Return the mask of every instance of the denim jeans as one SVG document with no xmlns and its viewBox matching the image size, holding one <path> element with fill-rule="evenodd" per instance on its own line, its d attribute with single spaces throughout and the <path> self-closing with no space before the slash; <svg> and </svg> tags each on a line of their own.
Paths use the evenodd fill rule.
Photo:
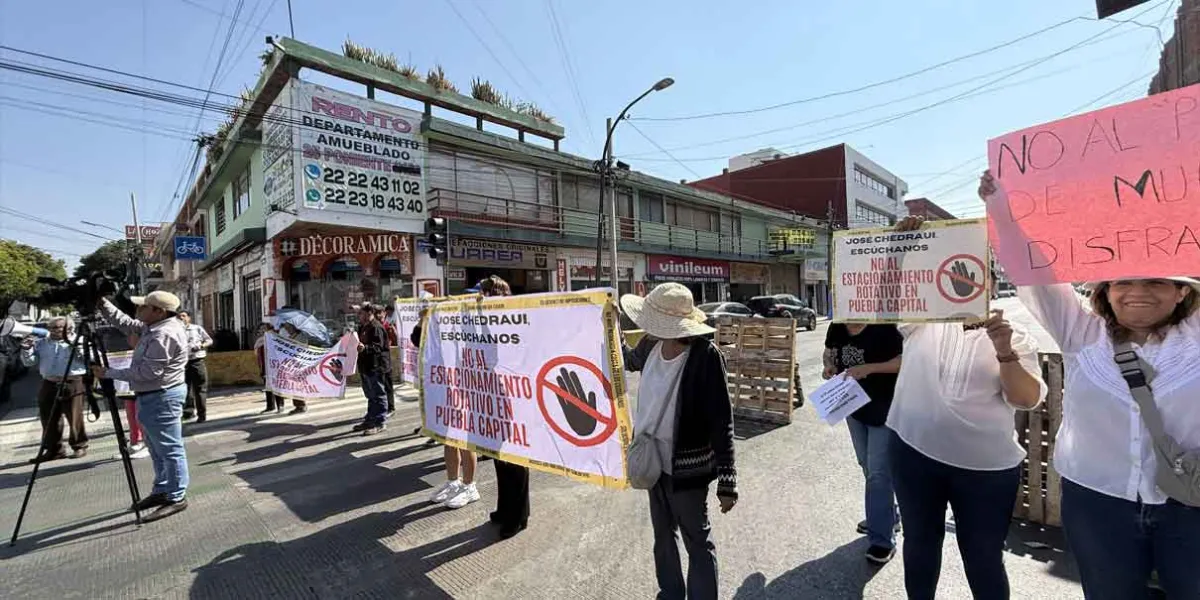
<svg viewBox="0 0 1200 600">
<path fill-rule="evenodd" d="M 1062 520 L 1067 540 L 1078 564 L 1084 593 L 1089 600 L 1121 600 L 1147 597 L 1146 585 L 1152 570 L 1157 570 L 1160 584 L 1168 598 L 1200 598 L 1200 508 L 1189 507 L 1172 500 L 1162 505 L 1143 504 L 1096 492 L 1064 479 L 1062 491 Z"/>
<path fill-rule="evenodd" d="M 1019 467 L 996 471 L 978 471 L 959 468 L 931 459 L 895 436 L 892 445 L 892 473 L 904 530 L 903 557 L 906 588 L 909 600 L 934 600 L 940 574 L 947 504 L 953 509 L 957 540 L 969 585 L 975 600 L 1007 600 L 1010 595 L 1009 583 L 1003 562 L 1003 551 L 1019 486 Z"/>
<path fill-rule="evenodd" d="M 136 395 L 137 415 L 151 458 L 155 477 L 152 493 L 163 494 L 171 501 L 178 501 L 185 497 L 189 479 L 187 460 L 182 433 L 182 413 L 187 391 L 187 384 L 179 385 L 155 392 Z"/>
<path fill-rule="evenodd" d="M 895 526 L 898 516 L 895 504 L 890 462 L 890 447 L 894 433 L 885 426 L 869 426 L 852 417 L 846 420 L 849 429 L 858 463 L 862 469 L 865 479 L 865 512 L 868 529 L 868 540 L 871 545 L 892 548 L 895 544 Z"/>
<path fill-rule="evenodd" d="M 659 600 L 715 600 L 718 596 L 717 582 L 718 576 L 717 561 L 707 506 L 708 487 L 696 489 L 675 489 L 671 477 L 664 474 L 649 492 L 651 522 L 654 535 L 653 548 Z M 689 562 L 686 583 L 682 572 L 677 539 L 681 531 Z"/>
<path fill-rule="evenodd" d="M 360 382 L 367 400 L 367 413 L 363 423 L 372 426 L 383 425 L 386 419 L 387 407 L 387 395 L 383 377 L 383 373 L 368 374 L 360 372 Z"/>
</svg>

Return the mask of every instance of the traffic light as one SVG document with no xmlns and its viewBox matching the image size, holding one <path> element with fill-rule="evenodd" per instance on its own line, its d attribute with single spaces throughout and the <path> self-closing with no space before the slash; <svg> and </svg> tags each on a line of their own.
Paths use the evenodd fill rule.
<svg viewBox="0 0 1200 600">
<path fill-rule="evenodd" d="M 439 262 L 444 261 L 447 255 L 448 235 L 448 224 L 445 218 L 437 217 L 431 217 L 426 220 L 424 228 L 425 236 L 424 240 L 427 247 L 428 255 Z"/>
</svg>

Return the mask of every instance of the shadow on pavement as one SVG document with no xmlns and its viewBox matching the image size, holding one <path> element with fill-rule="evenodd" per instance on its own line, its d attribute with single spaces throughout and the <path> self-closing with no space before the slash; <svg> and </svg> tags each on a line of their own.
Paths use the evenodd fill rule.
<svg viewBox="0 0 1200 600">
<path fill-rule="evenodd" d="M 785 423 L 775 423 L 764 421 L 750 419 L 742 416 L 734 415 L 734 425 L 735 439 L 739 441 L 745 441 L 787 426 Z"/>
<path fill-rule="evenodd" d="M 1048 565 L 1047 573 L 1063 579 L 1078 583 L 1080 579 L 1074 558 L 1070 554 L 1066 540 L 1061 529 L 1022 520 L 1013 520 L 1006 543 L 1007 552 L 1014 555 L 1029 558 Z"/>
<path fill-rule="evenodd" d="M 805 598 L 840 599 L 863 599 L 866 586 L 881 569 L 866 562 L 864 555 L 869 543 L 864 538 L 844 545 L 823 557 L 806 563 L 768 582 L 762 572 L 753 574 L 746 578 L 734 595 L 734 600 L 786 599 Z M 901 568 L 898 563 L 892 568 Z"/>
<path fill-rule="evenodd" d="M 63 475 L 87 470 L 108 462 L 107 460 L 86 458 L 82 459 L 59 459 L 42 463 L 38 472 L 38 481 L 35 488 L 48 478 L 58 475 Z M 28 483 L 29 477 L 32 472 L 32 466 L 28 461 L 0 466 L 0 471 L 22 467 L 28 467 L 17 473 L 0 473 L 0 490 L 16 487 L 25 487 Z"/>
<path fill-rule="evenodd" d="M 267 597 L 298 598 L 339 598 L 362 597 L 440 599 L 453 597 L 434 582 L 428 575 L 443 565 L 487 548 L 499 539 L 494 528 L 486 524 L 397 553 L 384 544 L 384 540 L 393 536 L 408 523 L 428 515 L 425 506 L 415 508 L 407 507 L 401 511 L 373 513 L 292 541 L 255 543 L 228 550 L 198 570 L 188 597 L 195 599 Z"/>
<path fill-rule="evenodd" d="M 0 548 L 0 562 L 30 552 L 56 546 L 66 545 L 84 540 L 90 541 L 115 535 L 136 533 L 139 527 L 132 510 L 101 514 L 81 521 L 77 521 L 58 527 L 29 534 L 23 533 L 18 539 L 16 546 L 9 546 L 7 540 L 12 530 L 5 530 L 5 543 Z"/>
</svg>

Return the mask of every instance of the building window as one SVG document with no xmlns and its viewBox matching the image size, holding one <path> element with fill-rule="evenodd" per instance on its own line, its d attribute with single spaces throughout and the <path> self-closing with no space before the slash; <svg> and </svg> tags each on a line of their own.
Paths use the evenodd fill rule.
<svg viewBox="0 0 1200 600">
<path fill-rule="evenodd" d="M 218 201 L 216 208 L 214 219 L 215 223 L 215 231 L 217 235 L 221 235 L 225 229 L 226 221 L 225 199 L 223 195 Z"/>
<path fill-rule="evenodd" d="M 867 173 L 856 166 L 854 170 L 854 180 L 858 183 L 887 198 L 895 199 L 895 188 L 891 185 Z"/>
<path fill-rule="evenodd" d="M 662 195 L 656 193 L 642 192 L 640 195 L 640 217 L 642 221 L 656 223 L 664 223 L 664 201 Z"/>
<path fill-rule="evenodd" d="M 868 225 L 889 226 L 895 224 L 895 218 L 887 213 L 883 212 L 861 202 L 856 201 L 854 220 L 854 224 L 859 226 Z"/>
<path fill-rule="evenodd" d="M 233 187 L 233 218 L 235 219 L 246 211 L 250 206 L 250 172 L 247 168 L 234 182 Z"/>
</svg>

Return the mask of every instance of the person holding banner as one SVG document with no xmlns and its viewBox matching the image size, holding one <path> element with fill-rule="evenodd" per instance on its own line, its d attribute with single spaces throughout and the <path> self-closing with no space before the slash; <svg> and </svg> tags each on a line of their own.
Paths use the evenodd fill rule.
<svg viewBox="0 0 1200 600">
<path fill-rule="evenodd" d="M 282 327 L 277 333 L 281 338 L 290 340 L 302 345 L 311 345 L 311 341 L 306 334 L 305 334 L 290 323 L 284 323 Z M 307 412 L 307 404 L 306 400 L 296 398 L 292 398 L 293 410 L 289 412 L 289 415 L 295 415 Z M 282 409 L 284 398 L 275 394 L 278 408 Z"/>
<path fill-rule="evenodd" d="M 738 502 L 734 457 L 732 409 L 727 387 L 724 361 L 717 347 L 707 337 L 715 331 L 704 323 L 706 315 L 695 307 L 691 291 L 679 283 L 663 283 L 644 298 L 629 293 L 620 298 L 621 309 L 652 339 L 625 353 L 633 359 L 625 368 L 642 371 L 634 427 L 635 434 L 652 428 L 656 440 L 671 451 L 672 458 L 666 461 L 657 483 L 649 491 L 650 515 L 654 533 L 654 555 L 659 598 L 717 599 L 718 595 L 717 559 L 708 512 L 708 493 L 712 480 L 716 480 L 721 513 L 727 513 Z M 677 540 L 681 530 L 689 561 L 686 583 L 682 571 Z"/>
<path fill-rule="evenodd" d="M 890 454 L 893 432 L 885 425 L 892 403 L 902 355 L 904 338 L 893 324 L 847 324 L 835 323 L 828 327 L 825 343 L 823 378 L 828 380 L 840 374 L 857 380 L 870 399 L 869 403 L 856 411 L 846 419 L 858 463 L 865 477 L 865 520 L 858 525 L 858 533 L 867 535 L 870 544 L 865 559 L 877 564 L 888 563 L 895 554 L 895 531 L 899 520 L 895 503 L 890 461 Z"/>
<path fill-rule="evenodd" d="M 374 306 L 368 303 L 360 306 L 358 310 L 360 322 L 358 333 L 358 369 L 361 385 L 368 404 L 367 412 L 362 423 L 354 426 L 353 430 L 365 436 L 377 435 L 386 429 L 387 407 L 387 394 L 385 387 L 387 379 L 390 375 L 390 355 L 386 331 L 376 316 L 377 312 Z"/>
<path fill-rule="evenodd" d="M 972 323 L 903 324 L 898 328 L 904 337 L 903 356 L 893 402 L 886 424 L 895 434 L 891 450 L 893 482 L 905 535 L 903 553 L 906 591 L 911 600 L 934 600 L 940 574 L 947 505 L 953 510 L 957 540 L 971 591 L 976 600 L 1009 599 L 1010 586 L 1003 562 L 1003 551 L 1019 486 L 1019 470 L 1027 452 L 1015 441 L 1014 420 L 1016 409 L 1033 410 L 1046 395 L 1035 339 L 1021 328 L 1008 322 L 998 310 L 987 321 Z M 918 217 L 907 217 L 896 227 L 900 231 L 918 230 L 924 222 Z"/>
<path fill-rule="evenodd" d="M 283 399 L 275 395 L 270 389 L 266 389 L 265 385 L 266 377 L 266 334 L 274 331 L 269 323 L 264 323 L 259 326 L 258 335 L 254 343 L 254 349 L 261 377 L 263 377 L 264 383 L 264 390 L 266 402 L 266 408 L 260 413 L 265 414 L 282 412 L 284 405 Z"/>
<path fill-rule="evenodd" d="M 1090 600 L 1143 598 L 1152 572 L 1157 572 L 1159 584 L 1168 598 L 1200 598 L 1200 446 L 1200 288 L 1200 281 L 1187 276 L 1107 280 L 1089 284 L 1090 298 L 1084 301 L 1069 284 L 1018 286 L 1018 297 L 1061 347 L 1069 380 L 1064 390 L 1062 422 L 1056 437 L 1054 466 L 1063 478 L 1061 514 L 1065 535 L 1078 564 L 1085 596 Z M 984 172 L 978 194 L 986 201 L 998 191 L 990 172 Z"/>
</svg>

